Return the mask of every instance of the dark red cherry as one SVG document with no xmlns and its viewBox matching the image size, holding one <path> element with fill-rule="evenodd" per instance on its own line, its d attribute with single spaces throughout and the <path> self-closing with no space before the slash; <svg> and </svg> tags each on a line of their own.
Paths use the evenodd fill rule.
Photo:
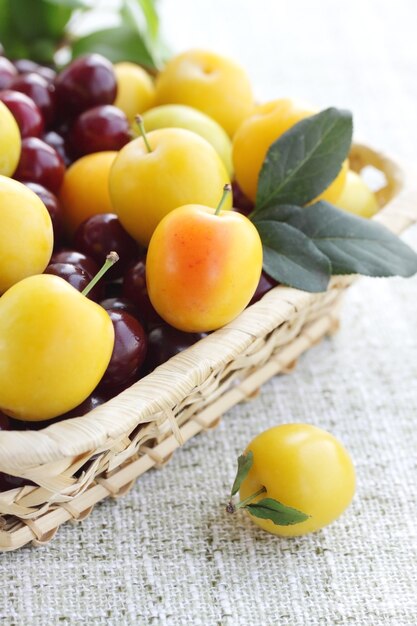
<svg viewBox="0 0 417 626">
<path fill-rule="evenodd" d="M 65 166 L 68 166 L 73 162 L 69 155 L 66 148 L 66 144 L 65 140 L 63 136 L 54 131 L 48 131 L 43 137 L 43 141 L 49 145 L 57 151 L 60 155 L 64 162 Z"/>
<path fill-rule="evenodd" d="M 115 214 L 107 213 L 92 216 L 83 222 L 78 228 L 74 237 L 74 246 L 85 254 L 94 258 L 100 266 L 105 261 L 107 254 L 111 251 L 115 251 L 119 256 L 119 261 L 108 271 L 108 279 L 114 279 L 122 276 L 127 267 L 139 256 L 140 252 L 138 245 L 132 237 L 125 231 L 118 218 Z"/>
<path fill-rule="evenodd" d="M 17 76 L 17 71 L 13 64 L 4 56 L 0 56 L 0 89 L 8 88 L 14 77 Z"/>
<path fill-rule="evenodd" d="M 262 298 L 264 294 L 271 290 L 271 289 L 279 284 L 271 277 L 263 271 L 262 271 L 260 279 L 258 285 L 252 298 L 248 305 L 249 306 L 254 303 L 258 301 Z"/>
<path fill-rule="evenodd" d="M 27 478 L 21 478 L 18 476 L 13 476 L 0 471 L 0 491 L 9 491 L 12 489 L 18 489 L 27 485 L 33 485 L 36 484 Z M 33 422 L 21 422 L 5 415 L 4 413 L 0 411 L 0 430 L 23 430 L 25 425 Z"/>
<path fill-rule="evenodd" d="M 100 268 L 96 262 L 91 258 L 78 251 L 64 248 L 54 252 L 49 263 L 68 263 L 82 269 L 88 275 L 90 280 L 96 275 Z M 105 294 L 105 287 L 106 283 L 104 279 L 101 279 L 94 287 L 89 294 L 90 300 L 99 301 L 103 299 Z"/>
<path fill-rule="evenodd" d="M 39 67 L 38 65 L 37 73 L 43 77 L 49 82 L 52 84 L 55 80 L 57 75 L 57 72 L 53 69 L 47 66 L 40 65 Z"/>
<path fill-rule="evenodd" d="M 136 306 L 126 298 L 118 297 L 112 297 L 104 299 L 99 303 L 104 309 L 109 310 L 120 311 L 124 311 L 128 313 L 134 317 L 140 320 L 139 312 Z"/>
<path fill-rule="evenodd" d="M 32 99 L 41 111 L 45 122 L 45 126 L 50 126 L 54 120 L 55 112 L 55 95 L 54 86 L 49 83 L 47 79 L 40 75 L 34 72 L 26 74 L 22 74 L 15 77 L 10 84 L 8 88 L 24 93 Z"/>
<path fill-rule="evenodd" d="M 23 58 L 21 59 L 17 59 L 13 61 L 13 64 L 19 74 L 25 74 L 34 72 L 36 73 L 39 67 L 39 64 L 32 60 Z"/>
<path fill-rule="evenodd" d="M 63 137 L 65 141 L 67 139 L 66 138 L 74 120 L 66 118 L 60 120 L 54 124 L 54 126 L 53 130 Z"/>
<path fill-rule="evenodd" d="M 234 209 L 246 216 L 250 214 L 254 210 L 254 205 L 252 201 L 245 195 L 236 181 L 233 181 L 232 186 L 233 201 L 233 205 Z"/>
<path fill-rule="evenodd" d="M 129 125 L 126 115 L 117 107 L 110 105 L 104 105 L 95 107 L 84 112 L 76 119 L 69 133 L 68 137 L 69 145 L 74 156 L 79 157 L 90 153 L 102 151 L 118 151 L 131 140 Z"/>
<path fill-rule="evenodd" d="M 52 423 L 66 419 L 83 416 L 91 411 L 105 402 L 109 399 L 107 395 L 96 390 L 95 389 L 90 396 L 79 405 L 73 409 L 53 420 L 49 420 L 50 423 Z"/>
<path fill-rule="evenodd" d="M 142 326 L 137 319 L 125 311 L 115 310 L 110 309 L 108 312 L 113 324 L 115 333 L 115 340 L 114 347 L 111 359 L 107 369 L 99 385 L 115 387 L 133 379 L 138 372 L 144 361 L 146 356 L 147 346 L 147 340 L 145 332 Z"/>
<path fill-rule="evenodd" d="M 180 331 L 166 324 L 152 329 L 148 335 L 148 354 L 145 366 L 147 371 L 151 371 L 159 365 L 165 362 L 173 356 L 188 348 L 207 335 L 207 333 L 191 333 Z"/>
<path fill-rule="evenodd" d="M 131 301 L 138 309 L 140 318 L 149 332 L 154 327 L 165 323 L 155 310 L 149 298 L 146 283 L 146 267 L 145 260 L 143 257 L 135 264 L 128 268 L 124 276 L 122 292 L 124 297 Z"/>
<path fill-rule="evenodd" d="M 96 275 L 100 268 L 98 264 L 93 259 L 78 251 L 71 249 L 64 249 L 55 251 L 51 258 L 51 263 L 69 263 L 81 268 L 92 278 Z"/>
<path fill-rule="evenodd" d="M 36 73 L 45 78 L 49 82 L 53 82 L 57 74 L 52 68 L 45 66 L 40 65 L 37 63 L 29 59 L 17 59 L 13 63 L 19 74 Z"/>
<path fill-rule="evenodd" d="M 35 483 L 28 479 L 14 476 L 1 472 L 0 473 L 0 492 L 8 491 L 14 489 L 20 488 L 26 485 L 35 485 Z"/>
<path fill-rule="evenodd" d="M 20 181 L 30 181 L 38 183 L 42 185 L 54 193 L 58 192 L 63 180 L 65 169 L 64 163 L 60 155 L 53 148 L 37 137 L 28 137 L 23 139 L 19 163 L 13 177 Z"/>
<path fill-rule="evenodd" d="M 33 101 L 25 94 L 17 91 L 7 90 L 2 90 L 0 93 L 0 99 L 9 109 L 13 115 L 19 127 L 20 133 L 22 138 L 29 137 L 41 137 L 44 127 L 43 117 L 40 110 Z"/>
<path fill-rule="evenodd" d="M 114 299 L 112 298 L 118 299 L 122 297 L 122 282 L 118 281 L 112 281 L 108 282 L 105 282 L 105 298 L 108 299 Z M 142 321 L 139 315 L 137 315 L 138 319 L 142 322 Z"/>
<path fill-rule="evenodd" d="M 11 420 L 8 416 L 1 411 L 0 412 L 0 431 L 3 430 L 10 430 L 12 429 Z"/>
<path fill-rule="evenodd" d="M 61 263 L 53 263 L 48 265 L 44 271 L 45 274 L 50 274 L 62 278 L 77 290 L 81 292 L 86 288 L 90 281 L 89 275 L 82 269 L 71 264 Z M 91 293 L 89 293 L 87 297 L 91 298 Z"/>
<path fill-rule="evenodd" d="M 112 64 L 104 57 L 98 54 L 91 54 L 76 59 L 57 75 L 55 82 L 58 105 L 61 110 L 67 113 L 70 118 L 90 108 L 100 105 L 113 104 L 117 91 L 116 78 Z"/>
<path fill-rule="evenodd" d="M 64 231 L 62 209 L 56 196 L 50 191 L 43 186 L 37 183 L 29 182 L 24 181 L 24 184 L 39 196 L 45 205 L 51 217 L 54 234 L 54 246 L 59 246 L 64 238 Z"/>
<path fill-rule="evenodd" d="M 99 392 L 106 392 L 107 401 L 115 397 L 130 387 L 142 377 L 142 370 L 140 369 L 135 375 L 130 378 L 125 380 L 122 385 L 117 385 L 113 386 L 109 385 L 99 385 Z"/>
</svg>

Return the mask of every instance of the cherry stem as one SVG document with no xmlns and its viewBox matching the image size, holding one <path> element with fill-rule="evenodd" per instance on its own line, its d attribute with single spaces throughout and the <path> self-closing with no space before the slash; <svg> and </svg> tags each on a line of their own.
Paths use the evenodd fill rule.
<svg viewBox="0 0 417 626">
<path fill-rule="evenodd" d="M 86 297 L 92 289 L 103 276 L 119 259 L 119 256 L 114 250 L 107 255 L 106 260 L 103 266 L 84 289 L 81 293 Z"/>
<path fill-rule="evenodd" d="M 230 500 L 227 506 L 226 507 L 226 511 L 229 513 L 234 513 L 239 509 L 244 507 L 251 502 L 260 495 L 266 492 L 267 491 L 265 487 L 263 485 L 263 487 L 243 500 L 236 504 L 235 504 Z"/>
<path fill-rule="evenodd" d="M 138 115 L 135 116 L 135 121 L 138 127 L 146 147 L 148 151 L 148 153 L 152 153 L 152 149 L 149 143 L 145 129 L 144 121 L 143 120 L 142 116 Z"/>
<path fill-rule="evenodd" d="M 229 194 L 232 190 L 231 183 L 230 185 L 229 183 L 224 185 L 223 192 L 221 199 L 215 211 L 215 215 L 219 214 L 223 206 L 225 201 Z"/>
</svg>

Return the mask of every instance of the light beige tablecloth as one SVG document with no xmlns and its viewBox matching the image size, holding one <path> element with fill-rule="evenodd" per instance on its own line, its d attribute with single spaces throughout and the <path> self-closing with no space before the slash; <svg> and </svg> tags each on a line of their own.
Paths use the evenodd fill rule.
<svg viewBox="0 0 417 626">
<path fill-rule="evenodd" d="M 0 623 L 5 625 L 54 626 L 58 624 L 196 626 L 337 626 L 415 626 L 417 622 L 417 431 L 417 279 L 363 280 L 349 291 L 344 304 L 340 334 L 309 351 L 292 375 L 275 379 L 264 386 L 261 396 L 230 411 L 218 430 L 189 441 L 164 470 L 147 473 L 124 499 L 103 503 L 83 524 L 63 526 L 54 542 L 44 549 L 25 549 L 0 556 Z M 231 55 L 248 67 L 260 99 L 292 95 L 322 106 L 335 105 L 353 109 L 358 134 L 383 149 L 417 161 L 417 92 L 416 3 L 412 0 L 352 0 L 342 3 L 331 0 L 307 1 L 251 0 L 165 0 L 162 5 L 166 33 L 176 50 L 193 45 L 211 47 Z M 340 520 L 318 534 L 291 540 L 278 539 L 257 529 L 245 515 L 230 519 L 222 509 L 234 475 L 236 457 L 254 435 L 268 427 L 286 421 L 310 422 L 329 430 L 343 441 L 354 459 L 358 480 L 357 494 L 351 508 Z M 417 228 L 405 237 L 417 249 Z"/>
</svg>

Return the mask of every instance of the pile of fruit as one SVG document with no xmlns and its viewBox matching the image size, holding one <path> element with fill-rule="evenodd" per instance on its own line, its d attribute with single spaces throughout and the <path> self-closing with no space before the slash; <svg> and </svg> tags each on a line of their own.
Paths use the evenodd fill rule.
<svg viewBox="0 0 417 626">
<path fill-rule="evenodd" d="M 256 106 L 248 77 L 241 67 L 217 54 L 194 50 L 173 57 L 155 79 L 137 64 L 122 62 L 114 65 L 98 53 L 79 57 L 59 72 L 26 59 L 11 61 L 0 50 L 0 430 L 39 429 L 57 421 L 83 415 L 124 390 L 163 362 L 229 322 L 279 283 L 314 292 L 326 290 L 331 274 L 361 273 L 373 276 L 412 275 L 417 271 L 417 255 L 384 228 L 366 220 L 379 210 L 376 196 L 349 166 L 348 157 L 352 135 L 352 118 L 348 112 L 329 109 L 320 113 L 285 98 Z M 286 424 L 255 437 L 238 461 L 238 470 L 227 509 L 230 514 L 243 507 L 263 529 L 277 534 L 298 535 L 319 529 L 340 515 L 353 497 L 356 476 L 349 455 L 334 437 L 312 426 Z M 0 472 L 0 492 L 32 483 L 28 480 Z M 239 490 L 241 502 L 232 502 Z"/>
<path fill-rule="evenodd" d="M 175 354 L 234 319 L 246 307 L 279 282 L 292 283 L 279 273 L 262 271 L 263 248 L 266 263 L 266 231 L 271 217 L 261 214 L 259 224 L 246 216 L 255 215 L 259 181 L 273 144 L 299 123 L 311 119 L 315 112 L 286 99 L 256 106 L 248 77 L 241 67 L 217 54 L 191 50 L 172 59 L 154 80 L 144 69 L 131 63 L 112 64 L 98 53 L 80 57 L 60 72 L 27 60 L 12 61 L 0 55 L 0 335 L 0 429 L 38 428 L 53 421 L 83 414 L 117 394 Z M 358 175 L 349 170 L 345 156 L 334 166 L 333 181 L 314 200 L 322 207 L 326 201 L 368 218 L 378 209 L 375 196 Z M 92 280 L 112 250 L 120 258 L 101 281 Z M 317 249 L 313 271 L 331 271 L 327 257 Z M 284 224 L 291 234 L 295 227 Z"/>
</svg>

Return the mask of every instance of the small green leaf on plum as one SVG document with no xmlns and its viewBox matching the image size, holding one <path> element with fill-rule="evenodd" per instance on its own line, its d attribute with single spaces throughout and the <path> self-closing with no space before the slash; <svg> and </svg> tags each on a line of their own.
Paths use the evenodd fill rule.
<svg viewBox="0 0 417 626">
<path fill-rule="evenodd" d="M 274 524 L 284 526 L 297 524 L 308 519 L 310 516 L 294 508 L 287 506 L 276 500 L 269 498 L 265 498 L 255 503 L 246 505 L 246 507 L 251 515 L 264 519 L 270 519 Z"/>
<path fill-rule="evenodd" d="M 241 484 L 248 474 L 251 467 L 253 463 L 253 454 L 250 450 L 247 454 L 243 454 L 238 457 L 238 468 L 235 480 L 234 481 L 231 492 L 231 496 L 233 496 L 239 491 Z"/>
</svg>

